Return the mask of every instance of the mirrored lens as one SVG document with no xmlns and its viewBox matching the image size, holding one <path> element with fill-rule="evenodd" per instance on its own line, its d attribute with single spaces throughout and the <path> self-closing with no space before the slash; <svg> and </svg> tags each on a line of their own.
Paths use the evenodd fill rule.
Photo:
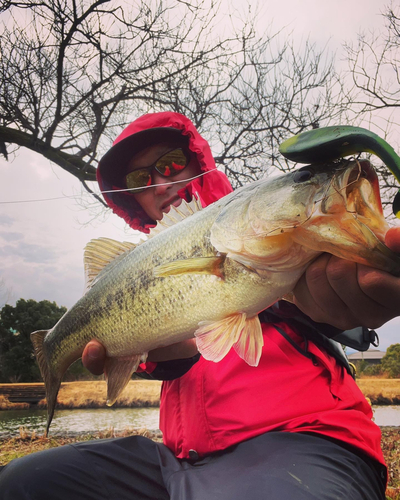
<svg viewBox="0 0 400 500">
<path fill-rule="evenodd" d="M 152 184 L 151 170 L 154 169 L 160 174 L 165 177 L 171 177 L 178 174 L 180 172 L 187 166 L 190 160 L 189 154 L 186 154 L 184 150 L 178 148 L 167 153 L 160 157 L 152 166 L 135 170 L 127 174 L 125 178 L 126 186 L 129 189 L 133 189 L 140 190 L 140 188 L 144 188 Z"/>
<path fill-rule="evenodd" d="M 162 175 L 166 177 L 172 176 L 177 174 L 184 169 L 187 165 L 189 160 L 182 149 L 176 149 L 167 153 L 157 160 L 155 164 L 155 169 Z"/>
<path fill-rule="evenodd" d="M 140 170 L 135 170 L 126 175 L 126 187 L 130 189 L 135 188 L 141 188 L 146 186 L 151 185 L 151 173 L 146 169 L 138 169 Z"/>
</svg>

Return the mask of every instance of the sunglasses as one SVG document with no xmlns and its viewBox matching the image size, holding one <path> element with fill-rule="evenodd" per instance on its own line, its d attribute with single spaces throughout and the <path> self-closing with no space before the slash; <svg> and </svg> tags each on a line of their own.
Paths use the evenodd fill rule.
<svg viewBox="0 0 400 500">
<path fill-rule="evenodd" d="M 176 148 L 164 154 L 154 162 L 151 166 L 135 170 L 129 173 L 125 177 L 125 183 L 127 188 L 130 189 L 134 188 L 136 193 L 141 192 L 148 186 L 152 185 L 152 171 L 154 170 L 164 177 L 168 178 L 176 175 L 183 171 L 188 165 L 190 161 L 190 156 L 188 151 L 181 148 Z"/>
</svg>

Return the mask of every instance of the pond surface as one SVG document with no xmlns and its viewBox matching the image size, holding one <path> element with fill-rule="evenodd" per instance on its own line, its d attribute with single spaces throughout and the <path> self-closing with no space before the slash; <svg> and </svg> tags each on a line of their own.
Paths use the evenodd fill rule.
<svg viewBox="0 0 400 500">
<path fill-rule="evenodd" d="M 69 432 L 76 433 L 99 431 L 104 431 L 110 428 L 121 430 L 131 427 L 136 429 L 145 428 L 149 430 L 159 430 L 159 408 L 102 408 L 100 409 L 90 409 L 56 410 L 50 429 L 53 435 Z M 18 435 L 21 426 L 41 434 L 44 432 L 47 417 L 46 410 L 22 410 L 0 411 L 0 437 L 14 435 Z M 400 406 L 374 406 L 374 421 L 380 426 L 395 426 L 400 427 Z"/>
<path fill-rule="evenodd" d="M 373 406 L 374 414 L 374 420 L 380 427 L 387 426 L 395 426 L 400 427 L 400 406 L 396 406 Z"/>
<path fill-rule="evenodd" d="M 105 430 L 112 428 L 116 430 L 122 430 L 128 428 L 155 430 L 159 429 L 159 408 L 101 408 L 99 409 L 90 409 L 56 410 L 55 414 L 50 427 L 51 434 L 55 435 L 67 431 L 73 433 L 78 433 Z M 0 437 L 19 434 L 19 428 L 22 426 L 31 431 L 35 430 L 37 433 L 42 434 L 45 428 L 47 418 L 47 414 L 46 410 L 14 410 L 0 411 Z"/>
</svg>

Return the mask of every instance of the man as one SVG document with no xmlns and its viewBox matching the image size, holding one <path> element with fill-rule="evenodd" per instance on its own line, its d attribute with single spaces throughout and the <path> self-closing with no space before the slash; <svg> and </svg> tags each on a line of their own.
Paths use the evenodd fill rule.
<svg viewBox="0 0 400 500">
<path fill-rule="evenodd" d="M 232 351 L 219 363 L 208 362 L 198 354 L 193 340 L 151 352 L 147 362 L 139 368 L 143 376 L 164 379 L 161 396 L 160 427 L 163 432 L 164 445 L 139 437 L 84 443 L 32 455 L 10 463 L 0 475 L 0 498 L 74 498 L 218 499 L 267 498 L 272 500 L 318 498 L 384 499 L 386 471 L 380 446 L 380 430 L 372 421 L 372 410 L 343 365 L 323 345 L 309 340 L 306 329 L 292 323 L 290 317 L 268 316 L 268 311 L 260 315 L 265 341 L 259 367 L 250 367 Z M 146 114 L 127 127 L 101 161 L 98 170 L 99 182 L 108 205 L 134 229 L 147 232 L 163 214 L 196 194 L 204 206 L 232 191 L 227 178 L 217 170 L 208 145 L 188 119 L 176 113 Z M 295 303 L 310 318 L 342 330 L 360 325 L 376 328 L 400 313 L 400 280 L 385 273 L 323 254 L 309 268 L 295 288 Z M 92 340 L 83 353 L 84 364 L 94 373 L 102 373 L 106 353 L 98 342 Z M 387 244 L 394 250 L 400 251 L 400 231 L 394 228 L 387 234 Z M 324 333 L 333 329 L 322 324 L 317 327 Z"/>
</svg>

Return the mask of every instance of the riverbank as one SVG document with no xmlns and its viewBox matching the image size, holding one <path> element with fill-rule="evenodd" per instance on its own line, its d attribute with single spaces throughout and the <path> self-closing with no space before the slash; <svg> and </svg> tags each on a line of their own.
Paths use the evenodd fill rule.
<svg viewBox="0 0 400 500">
<path fill-rule="evenodd" d="M 392 379 L 376 377 L 370 377 L 368 378 L 358 378 L 356 381 L 359 387 L 365 396 L 370 399 L 372 405 L 400 405 L 400 379 Z"/>
<path fill-rule="evenodd" d="M 104 380 L 88 381 L 66 382 L 61 384 L 57 399 L 57 409 L 63 409 L 88 408 L 102 408 L 106 407 L 106 402 L 107 386 Z M 161 382 L 149 380 L 135 379 L 130 381 L 113 406 L 118 407 L 138 408 L 145 407 L 158 407 L 159 405 Z M 17 391 L 20 386 L 29 387 L 29 384 L 0 384 L 0 410 L 15 409 L 25 409 L 29 408 L 29 403 L 20 403 L 10 402 L 7 397 L 1 395 L 1 391 L 2 387 L 9 389 L 15 388 Z M 38 403 L 37 408 L 46 408 L 46 400 L 44 399 Z"/>
<path fill-rule="evenodd" d="M 161 441 L 161 433 L 149 431 L 145 429 L 128 429 L 118 432 L 113 429 L 101 432 L 71 435 L 66 433 L 58 436 L 52 436 L 48 439 L 22 429 L 18 437 L 0 439 L 0 465 L 4 465 L 13 459 L 31 453 L 79 441 L 140 434 L 156 440 Z M 60 389 L 57 408 L 71 409 L 80 408 L 104 408 L 106 404 L 106 381 L 89 381 L 87 382 L 77 382 L 63 383 Z M 382 427 L 382 447 L 389 472 L 389 488 L 387 494 L 390 499 L 400 500 L 400 428 Z M 130 381 L 115 405 L 119 407 L 159 407 L 160 382 L 136 379 Z M 373 404 L 400 404 L 400 379 L 362 378 L 356 381 L 366 397 L 370 399 Z M 26 403 L 11 403 L 0 396 L 0 409 L 25 408 L 30 406 Z M 43 399 L 38 406 L 42 408 L 46 407 L 46 403 Z"/>
<path fill-rule="evenodd" d="M 0 439 L 0 465 L 5 465 L 12 460 L 32 453 L 72 443 L 99 439 L 103 439 L 117 437 L 125 437 L 135 435 L 141 435 L 162 443 L 162 436 L 161 431 L 150 431 L 146 429 L 132 429 L 128 428 L 122 431 L 118 432 L 113 429 L 92 433 L 77 433 L 73 435 L 67 433 L 63 436 L 51 436 L 47 439 L 42 435 L 38 435 L 34 432 L 30 432 L 23 428 L 20 428 L 19 436 L 8 438 Z"/>
<path fill-rule="evenodd" d="M 163 440 L 160 432 L 151 432 L 145 429 L 126 429 L 118 433 L 113 429 L 108 429 L 107 431 L 89 434 L 79 434 L 72 436 L 70 435 L 45 438 L 20 428 L 20 435 L 16 437 L 0 440 L 0 465 L 4 465 L 13 459 L 35 452 L 44 450 L 80 441 L 85 441 L 95 439 L 101 439 L 113 437 L 123 437 L 133 435 L 142 435 L 160 442 Z M 388 428 L 386 427 L 382 429 L 382 447 L 389 472 L 389 483 L 387 493 L 387 498 L 400 500 L 400 433 L 398 428 Z"/>
<path fill-rule="evenodd" d="M 102 408 L 106 406 L 106 383 L 103 379 L 96 381 L 83 381 L 62 383 L 58 396 L 57 408 L 62 409 L 85 408 Z M 159 399 L 161 382 L 148 380 L 136 379 L 131 380 L 113 406 L 118 407 L 159 407 Z M 390 379 L 374 377 L 357 379 L 357 383 L 365 396 L 370 400 L 372 405 L 400 405 L 400 379 Z M 1 387 L 9 388 L 21 386 L 29 386 L 29 384 L 0 384 L 0 410 L 15 409 L 25 409 L 29 407 L 29 403 L 12 403 L 5 397 L 1 395 Z M 46 408 L 46 402 L 43 398 L 36 407 L 41 408 Z"/>
</svg>

